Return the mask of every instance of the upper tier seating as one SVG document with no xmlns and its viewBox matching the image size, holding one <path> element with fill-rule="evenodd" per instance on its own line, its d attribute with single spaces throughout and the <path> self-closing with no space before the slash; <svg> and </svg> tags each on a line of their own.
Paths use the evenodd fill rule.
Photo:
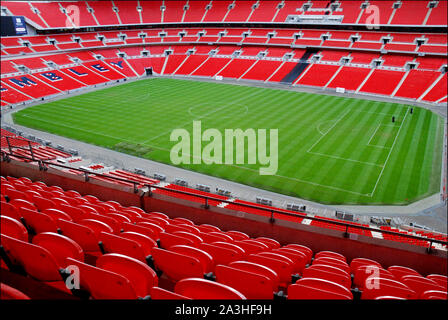
<svg viewBox="0 0 448 320">
<path fill-rule="evenodd" d="M 22 15 L 29 19 L 39 28 L 83 27 L 100 25 L 104 26 L 124 24 L 200 22 L 269 22 L 286 23 L 288 15 L 302 15 L 325 16 L 329 14 L 342 17 L 342 24 L 365 24 L 372 11 L 362 8 L 360 1 L 339 1 L 339 5 L 332 10 L 327 1 L 270 1 L 240 0 L 234 3 L 230 1 L 191 1 L 181 0 L 179 1 L 167 1 L 163 9 L 163 1 L 104 1 L 100 2 L 94 1 L 62 1 L 55 3 L 43 3 L 36 1 L 21 2 L 17 1 L 6 1 L 1 4 L 13 15 Z M 447 25 L 446 1 L 438 1 L 436 7 L 429 8 L 429 1 L 419 1 L 403 0 L 398 8 L 393 8 L 395 1 L 369 1 L 370 6 L 376 6 L 380 11 L 380 25 Z M 74 12 L 79 13 L 79 19 L 75 18 Z M 311 8 L 303 10 L 306 3 Z"/>
</svg>

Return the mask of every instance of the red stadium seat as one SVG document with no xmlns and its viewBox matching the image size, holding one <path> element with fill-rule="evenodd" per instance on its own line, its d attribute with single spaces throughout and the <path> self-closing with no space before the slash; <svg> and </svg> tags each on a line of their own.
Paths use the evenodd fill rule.
<svg viewBox="0 0 448 320">
<path fill-rule="evenodd" d="M 9 203 L 14 206 L 17 210 L 20 210 L 21 208 L 25 208 L 29 210 L 32 210 L 37 211 L 37 207 L 29 201 L 28 200 L 20 199 L 14 199 L 9 202 Z"/>
<path fill-rule="evenodd" d="M 271 299 L 274 297 L 275 285 L 273 281 L 267 277 L 263 275 L 228 266 L 221 265 L 217 265 L 215 269 L 216 281 L 231 287 L 242 293 L 248 299 Z"/>
<path fill-rule="evenodd" d="M 27 242 L 28 240 L 28 233 L 26 229 L 21 222 L 18 221 L 10 217 L 1 215 L 3 216 L 0 216 L 0 232 L 2 235 L 6 235 L 19 240 Z"/>
<path fill-rule="evenodd" d="M 232 248 L 224 247 L 217 242 L 212 244 L 206 243 L 201 243 L 198 248 L 208 253 L 212 257 L 215 264 L 227 264 L 233 261 L 239 260 L 245 255 L 240 252 Z"/>
<path fill-rule="evenodd" d="M 355 274 L 357 269 L 362 266 L 371 265 L 378 266 L 379 268 L 383 268 L 380 266 L 382 265 L 377 262 L 376 261 L 364 258 L 354 258 L 350 263 L 350 268 L 351 274 Z"/>
<path fill-rule="evenodd" d="M 60 210 L 56 209 L 46 209 L 41 212 L 51 217 L 57 224 L 57 222 L 60 218 L 61 219 L 68 221 L 73 221 L 72 217 L 66 213 Z"/>
<path fill-rule="evenodd" d="M 1 242 L 6 254 L 13 264 L 18 264 L 23 267 L 27 274 L 37 280 L 40 281 L 64 291 L 69 292 L 63 281 L 60 271 L 63 266 L 59 265 L 57 261 L 49 251 L 39 246 L 12 238 L 1 234 Z"/>
<path fill-rule="evenodd" d="M 67 256 L 80 261 L 84 261 L 84 254 L 82 249 L 76 242 L 69 238 L 65 236 L 55 233 L 48 232 L 40 233 L 34 237 L 32 243 L 48 250 L 53 256 L 59 265 L 65 267 L 66 260 Z"/>
<path fill-rule="evenodd" d="M 424 292 L 420 295 L 420 299 L 433 300 L 447 300 L 448 298 L 448 293 L 445 291 L 444 291 L 429 290 Z"/>
<path fill-rule="evenodd" d="M 349 274 L 350 272 L 350 268 L 347 263 L 339 259 L 332 258 L 327 256 L 322 256 L 324 257 L 315 258 L 313 261 L 313 265 L 317 265 L 320 264 L 333 266 L 339 268 L 343 270 Z"/>
<path fill-rule="evenodd" d="M 418 272 L 410 268 L 402 266 L 391 266 L 386 269 L 390 272 L 400 281 L 404 275 L 409 275 L 421 276 Z"/>
<path fill-rule="evenodd" d="M 161 232 L 159 236 L 160 238 L 160 246 L 165 249 L 169 249 L 171 246 L 178 245 L 183 245 L 194 246 L 194 241 L 188 238 L 184 237 L 180 235 L 177 235 L 165 232 Z"/>
<path fill-rule="evenodd" d="M 256 254 L 251 254 L 244 259 L 248 261 L 255 263 L 260 264 L 269 268 L 276 272 L 279 278 L 281 286 L 285 286 L 291 283 L 292 279 L 293 269 L 293 265 L 283 260 L 280 260 L 276 258 L 263 256 Z"/>
<path fill-rule="evenodd" d="M 104 253 L 116 253 L 128 256 L 138 260 L 146 263 L 148 258 L 149 258 L 150 252 L 146 251 L 145 253 L 146 246 L 145 248 L 138 242 L 132 239 L 125 238 L 120 236 L 105 232 L 100 232 L 99 237 L 100 242 L 100 246 Z"/>
<path fill-rule="evenodd" d="M 133 258 L 118 254 L 105 254 L 97 259 L 96 264 L 98 268 L 119 274 L 123 276 L 130 281 L 138 297 L 145 297 L 149 295 L 152 287 L 158 285 L 158 279 L 155 271 L 145 264 Z"/>
<path fill-rule="evenodd" d="M 1 215 L 10 217 L 14 219 L 19 221 L 21 217 L 21 216 L 17 208 L 13 205 L 9 203 L 2 201 L 0 204 Z"/>
<path fill-rule="evenodd" d="M 180 236 L 188 239 L 192 241 L 194 246 L 197 246 L 203 242 L 203 239 L 199 236 L 186 231 L 176 231 L 172 232 L 173 235 Z"/>
<path fill-rule="evenodd" d="M 191 257 L 191 256 L 170 251 L 158 248 L 154 248 L 152 254 L 153 259 L 155 268 L 161 271 L 170 279 L 175 282 L 180 280 L 191 277 L 198 277 L 202 278 L 204 275 L 204 268 L 199 259 Z"/>
<path fill-rule="evenodd" d="M 448 277 L 443 275 L 435 274 L 431 274 L 425 277 L 427 278 L 434 281 L 439 285 L 440 285 L 445 288 L 445 290 L 447 289 L 448 285 Z"/>
<path fill-rule="evenodd" d="M 56 222 L 49 216 L 43 213 L 36 211 L 30 210 L 26 208 L 21 208 L 19 211 L 25 221 L 26 226 L 30 229 L 37 234 L 43 232 L 52 232 L 56 233 L 58 229 Z"/>
<path fill-rule="evenodd" d="M 294 268 L 293 271 L 302 274 L 302 273 L 304 269 L 307 264 L 307 259 L 305 255 L 301 252 L 298 251 L 294 252 L 294 250 L 290 250 L 282 248 L 278 248 L 280 249 L 274 249 L 270 252 L 272 253 L 276 253 L 287 257 L 292 260 L 294 264 Z"/>
<path fill-rule="evenodd" d="M 254 240 L 260 241 L 266 244 L 271 249 L 276 249 L 281 247 L 280 243 L 277 241 L 273 239 L 264 237 L 258 237 Z"/>
<path fill-rule="evenodd" d="M 395 280 L 384 278 L 375 277 L 368 279 L 370 280 L 369 285 L 364 286 L 362 290 L 361 299 L 374 299 L 380 296 L 395 296 L 407 299 L 417 299 L 418 297 L 417 293 L 402 283 Z"/>
<path fill-rule="evenodd" d="M 197 259 L 201 262 L 204 272 L 205 273 L 213 272 L 215 263 L 212 256 L 205 251 L 202 250 L 197 248 L 183 245 L 176 245 L 178 246 L 173 246 L 169 249 L 170 251 L 186 255 Z"/>
<path fill-rule="evenodd" d="M 250 237 L 246 234 L 242 232 L 236 231 L 230 230 L 232 231 L 226 231 L 226 234 L 232 237 L 233 240 L 240 240 L 249 239 Z"/>
<path fill-rule="evenodd" d="M 313 255 L 313 253 L 311 249 L 305 246 L 297 244 L 289 244 L 283 247 L 284 248 L 288 248 L 300 251 L 306 254 L 306 255 L 308 259 L 308 263 L 310 263 Z"/>
<path fill-rule="evenodd" d="M 349 289 L 350 289 L 352 284 L 351 279 L 349 274 L 342 270 L 338 268 L 332 266 L 324 265 L 313 265 L 303 270 L 302 277 L 305 278 L 315 278 L 322 279 L 334 282 L 340 284 Z"/>
<path fill-rule="evenodd" d="M 245 296 L 236 290 L 228 286 L 215 282 L 203 279 L 197 278 L 187 278 L 180 281 L 176 283 L 175 288 L 175 293 L 195 299 L 212 300 L 244 300 L 247 298 Z"/>
<path fill-rule="evenodd" d="M 79 272 L 79 277 L 81 289 L 88 291 L 93 299 L 136 299 L 138 298 L 137 294 L 130 281 L 125 277 L 119 274 L 86 264 L 71 258 L 67 258 L 67 264 L 78 268 Z"/>
<path fill-rule="evenodd" d="M 64 235 L 75 241 L 84 251 L 86 253 L 90 253 L 96 255 L 100 253 L 99 241 L 96 235 L 91 228 L 80 224 L 63 220 L 59 220 L 58 223 L 63 235 Z"/>
<path fill-rule="evenodd" d="M 85 226 L 90 228 L 96 235 L 98 237 L 99 237 L 101 232 L 114 233 L 114 229 L 105 223 L 98 220 L 92 219 L 84 219 L 79 221 L 78 222 L 78 223 Z"/>
<path fill-rule="evenodd" d="M 320 258 L 321 257 L 328 257 L 340 260 L 344 262 L 346 262 L 346 257 L 341 254 L 335 252 L 329 251 L 321 251 L 317 253 L 316 253 L 314 257 L 316 259 Z"/>
<path fill-rule="evenodd" d="M 373 265 L 364 265 L 357 268 L 354 274 L 353 284 L 360 289 L 364 288 L 367 283 L 371 283 L 371 279 L 378 277 L 393 280 L 397 280 L 393 274 L 386 270 L 380 267 Z"/>
<path fill-rule="evenodd" d="M 410 288 L 410 289 L 414 290 L 419 297 L 426 291 L 434 290 L 437 291 L 443 291 L 446 289 L 445 288 L 437 284 L 436 282 L 426 278 L 420 276 L 410 275 L 406 275 L 401 278 L 401 282 Z"/>
<path fill-rule="evenodd" d="M 225 234 L 221 232 L 213 231 L 209 231 L 211 232 L 200 232 L 198 236 L 206 243 L 221 242 L 233 242 L 233 239 Z"/>
<path fill-rule="evenodd" d="M 194 222 L 191 221 L 191 220 L 184 218 L 176 217 L 178 218 L 173 218 L 171 221 L 172 224 L 181 224 L 181 225 L 185 224 L 189 225 L 194 226 Z"/>
<path fill-rule="evenodd" d="M 122 223 L 122 231 L 125 232 L 134 232 L 145 235 L 146 236 L 156 241 L 158 240 L 158 233 L 154 231 L 154 229 L 149 228 L 145 226 L 140 225 L 136 225 L 129 223 Z"/>
<path fill-rule="evenodd" d="M 350 290 L 343 286 L 334 282 L 326 280 L 314 278 L 302 278 L 294 284 L 288 286 L 288 299 L 315 299 L 324 300 L 328 299 L 335 300 L 343 299 L 346 300 L 350 300 L 354 298 Z"/>
<path fill-rule="evenodd" d="M 0 295 L 2 300 L 29 300 L 30 298 L 22 292 L 3 283 L 0 283 Z"/>
</svg>

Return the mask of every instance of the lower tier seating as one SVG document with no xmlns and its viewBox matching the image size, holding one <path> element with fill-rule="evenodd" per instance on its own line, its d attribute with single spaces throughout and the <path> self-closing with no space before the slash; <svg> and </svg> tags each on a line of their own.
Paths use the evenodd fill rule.
<svg viewBox="0 0 448 320">
<path fill-rule="evenodd" d="M 384 267 L 378 262 L 361 257 L 350 260 L 340 253 L 331 251 L 314 252 L 301 244 L 281 244 L 274 239 L 260 236 L 253 237 L 236 230 L 222 230 L 216 226 L 196 223 L 186 218 L 172 218 L 161 212 L 146 212 L 137 207 L 126 207 L 113 200 L 102 201 L 92 195 L 83 195 L 73 190 L 67 190 L 23 177 L 2 177 L 1 208 L 2 298 L 16 299 L 41 298 L 39 291 L 27 290 L 26 285 L 15 288 L 8 286 L 8 275 L 29 276 L 43 288 L 51 288 L 63 297 L 102 299 L 256 299 L 385 299 L 447 299 L 447 276 L 438 274 L 423 275 L 409 267 L 396 265 Z M 79 274 L 79 287 L 68 285 L 67 278 Z"/>
</svg>

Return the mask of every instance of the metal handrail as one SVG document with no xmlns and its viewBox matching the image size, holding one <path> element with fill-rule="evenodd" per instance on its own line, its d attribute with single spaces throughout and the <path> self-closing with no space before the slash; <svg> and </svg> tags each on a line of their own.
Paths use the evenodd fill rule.
<svg viewBox="0 0 448 320">
<path fill-rule="evenodd" d="M 44 169 L 45 165 L 49 165 L 81 172 L 85 175 L 85 180 L 88 181 L 90 175 L 102 177 L 113 180 L 129 183 L 134 185 L 134 192 L 138 193 L 138 186 L 141 185 L 148 188 L 148 195 L 152 196 L 151 188 L 194 197 L 204 199 L 204 205 L 205 209 L 209 208 L 208 202 L 211 200 L 231 204 L 235 204 L 235 202 L 207 195 L 203 195 L 181 190 L 171 189 L 165 187 L 147 184 L 136 181 L 98 173 L 94 173 L 84 169 L 76 168 L 56 163 L 50 162 L 47 160 L 37 160 L 21 155 L 10 154 L 3 150 L 1 151 L 2 161 L 8 160 L 9 155 L 27 160 L 31 162 L 38 162 L 40 170 Z M 448 241 L 444 241 L 435 239 L 428 238 L 391 231 L 373 228 L 355 224 L 350 224 L 346 222 L 341 222 L 310 216 L 305 216 L 293 213 L 282 211 L 279 209 L 271 208 L 267 208 L 260 206 L 243 203 L 236 203 L 238 206 L 270 212 L 271 215 L 270 220 L 271 223 L 275 222 L 274 215 L 275 214 L 323 222 L 331 224 L 345 227 L 344 235 L 348 238 L 349 234 L 348 229 L 353 228 L 397 236 L 403 237 L 416 240 L 425 241 L 430 243 L 428 250 L 430 251 L 433 243 L 437 243 L 443 245 L 448 245 Z"/>
</svg>

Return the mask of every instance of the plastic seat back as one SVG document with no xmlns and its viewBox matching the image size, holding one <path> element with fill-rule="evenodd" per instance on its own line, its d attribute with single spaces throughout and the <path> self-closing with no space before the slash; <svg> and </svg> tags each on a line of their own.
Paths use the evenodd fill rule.
<svg viewBox="0 0 448 320">
<path fill-rule="evenodd" d="M 25 221 L 25 224 L 37 234 L 43 232 L 52 232 L 57 233 L 58 227 L 55 221 L 49 216 L 43 213 L 36 211 L 30 210 L 26 208 L 20 208 L 20 212 L 22 216 Z"/>
<path fill-rule="evenodd" d="M 314 259 L 316 259 L 320 257 L 329 257 L 335 259 L 341 260 L 342 261 L 347 262 L 347 259 L 341 254 L 336 252 L 330 251 L 319 251 L 314 255 Z"/>
<path fill-rule="evenodd" d="M 194 246 L 194 241 L 188 238 L 184 237 L 180 235 L 177 235 L 165 232 L 161 232 L 159 235 L 160 239 L 160 246 L 165 249 L 169 249 L 171 246 L 178 245 L 183 245 Z"/>
<path fill-rule="evenodd" d="M 421 276 L 418 272 L 413 269 L 407 267 L 394 265 L 387 268 L 387 270 L 393 274 L 397 279 L 399 282 L 404 275 L 410 275 Z"/>
<path fill-rule="evenodd" d="M 213 245 L 219 246 L 225 248 L 235 251 L 239 253 L 243 256 L 247 254 L 246 253 L 242 248 L 237 245 L 233 243 L 224 242 L 220 241 L 211 243 Z"/>
<path fill-rule="evenodd" d="M 241 253 L 233 249 L 224 247 L 219 245 L 215 243 L 211 244 L 207 243 L 202 243 L 197 247 L 200 249 L 206 252 L 212 256 L 215 264 L 223 264 L 225 265 L 233 261 L 240 260 L 243 256 Z"/>
<path fill-rule="evenodd" d="M 99 241 L 93 230 L 86 226 L 76 223 L 68 221 L 63 220 L 59 220 L 58 223 L 63 235 L 64 235 L 75 241 L 85 252 L 100 252 L 99 244 L 98 246 Z"/>
<path fill-rule="evenodd" d="M 213 272 L 215 263 L 214 262 L 213 257 L 205 251 L 202 250 L 194 247 L 182 245 L 178 245 L 176 246 L 172 246 L 169 250 L 173 252 L 175 252 L 189 256 L 198 259 L 201 263 L 203 267 L 204 273 L 206 273 Z"/>
<path fill-rule="evenodd" d="M 119 236 L 127 239 L 135 241 L 140 244 L 142 248 L 145 255 L 146 256 L 150 255 L 152 251 L 152 248 L 157 247 L 157 242 L 151 238 L 145 235 L 139 233 L 133 232 L 128 232 L 123 232 L 119 234 Z"/>
<path fill-rule="evenodd" d="M 315 278 L 322 279 L 338 283 L 349 289 L 350 289 L 352 284 L 351 277 L 344 271 L 338 268 L 332 266 L 322 265 L 313 265 L 308 268 L 304 269 L 302 275 L 303 278 Z"/>
<path fill-rule="evenodd" d="M 429 290 L 424 292 L 420 295 L 420 299 L 433 300 L 447 300 L 448 298 L 448 293 L 445 291 Z"/>
<path fill-rule="evenodd" d="M 109 233 L 101 232 L 99 236 L 100 244 L 104 253 L 116 253 L 131 257 L 143 262 L 146 262 L 146 256 L 143 248 L 136 240 L 129 239 Z"/>
<path fill-rule="evenodd" d="M 401 282 L 416 292 L 418 296 L 420 296 L 426 291 L 432 290 L 439 291 L 443 291 L 446 289 L 445 288 L 439 285 L 434 281 L 420 276 L 411 275 L 407 275 L 402 277 Z"/>
<path fill-rule="evenodd" d="M 144 226 L 136 225 L 129 223 L 124 223 L 123 222 L 122 227 L 123 232 L 135 232 L 146 236 L 156 241 L 158 238 L 157 234 L 151 229 Z"/>
<path fill-rule="evenodd" d="M 25 270 L 28 275 L 40 281 L 62 281 L 62 278 L 59 272 L 60 268 L 56 260 L 48 250 L 39 246 L 3 235 L 1 235 L 1 243 L 5 250 L 7 255 L 14 263 L 18 262 Z"/>
<path fill-rule="evenodd" d="M 364 265 L 357 268 L 354 274 L 353 282 L 356 287 L 360 289 L 364 288 L 367 284 L 371 283 L 371 278 L 375 278 L 377 277 L 384 278 L 392 280 L 397 280 L 393 274 L 386 270 L 377 266 L 373 265 Z"/>
<path fill-rule="evenodd" d="M 370 265 L 380 267 L 378 268 L 382 268 L 381 264 L 373 260 L 365 258 L 355 258 L 350 262 L 350 266 L 351 274 L 355 274 L 357 269 L 362 266 Z"/>
<path fill-rule="evenodd" d="M 180 225 L 184 224 L 193 226 L 195 225 L 194 222 L 188 219 L 180 217 L 176 217 L 178 218 L 174 218 L 170 221 L 174 224 L 182 224 Z"/>
<path fill-rule="evenodd" d="M 277 249 L 281 247 L 280 243 L 277 241 L 273 239 L 265 237 L 258 237 L 254 240 L 259 241 L 260 241 L 266 244 L 271 249 Z"/>
<path fill-rule="evenodd" d="M 4 215 L 0 216 L 0 233 L 4 235 L 6 235 L 19 240 L 27 242 L 28 240 L 28 233 L 24 225 L 20 222 L 8 216 L 2 216 Z"/>
<path fill-rule="evenodd" d="M 257 254 L 253 254 L 246 257 L 245 260 L 263 265 L 275 271 L 279 277 L 280 285 L 286 285 L 289 283 L 291 283 L 293 271 L 293 267 L 290 263 L 277 259 L 270 257 L 262 256 Z"/>
<path fill-rule="evenodd" d="M 242 240 L 251 238 L 247 234 L 239 231 L 230 230 L 225 232 L 227 235 L 231 236 L 234 241 Z"/>
<path fill-rule="evenodd" d="M 158 286 L 158 279 L 155 271 L 146 264 L 136 259 L 119 254 L 106 254 L 99 257 L 96 262 L 96 266 L 102 269 L 116 273 L 121 275 L 130 281 L 137 295 L 138 296 L 143 298 L 150 294 L 150 289 L 154 286 Z"/>
<path fill-rule="evenodd" d="M 112 227 L 101 221 L 93 219 L 83 219 L 85 220 L 81 220 L 77 223 L 89 227 L 99 238 L 99 236 L 101 232 L 114 233 L 114 231 Z"/>
<path fill-rule="evenodd" d="M 45 233 L 40 233 L 33 238 L 33 244 L 37 245 L 49 251 L 53 256 L 56 260 L 60 266 L 65 267 L 66 260 L 67 256 L 80 261 L 84 261 L 84 254 L 82 249 L 76 242 L 69 238 L 65 236 L 56 233 L 44 232 Z"/>
<path fill-rule="evenodd" d="M 445 288 L 445 290 L 447 290 L 448 284 L 448 277 L 443 275 L 435 274 L 431 274 L 425 277 L 427 278 L 434 281 L 439 285 Z"/>
<path fill-rule="evenodd" d="M 22 209 L 20 208 L 25 208 L 29 210 L 36 211 L 37 211 L 37 207 L 29 201 L 21 199 L 14 199 L 12 200 L 8 203 L 12 205 L 18 210 Z M 19 213 L 20 215 L 20 212 Z"/>
<path fill-rule="evenodd" d="M 79 271 L 79 276 L 81 289 L 87 290 L 93 299 L 101 300 L 104 299 L 137 299 L 138 297 L 129 280 L 123 276 L 116 273 L 92 266 L 71 258 L 67 258 L 67 265 L 76 266 Z"/>
<path fill-rule="evenodd" d="M 272 280 L 265 276 L 229 266 L 217 265 L 215 269 L 216 281 L 229 286 L 240 292 L 248 299 L 272 299 L 274 294 L 275 286 Z"/>
<path fill-rule="evenodd" d="M 11 204 L 4 201 L 1 201 L 0 205 L 1 215 L 10 217 L 18 221 L 20 221 L 21 216 L 17 208 Z"/>
<path fill-rule="evenodd" d="M 164 228 L 157 224 L 149 222 L 143 221 L 141 222 L 137 222 L 137 224 L 135 225 L 143 227 L 150 229 L 153 232 L 155 239 L 159 239 L 159 236 L 161 232 L 164 232 Z"/>
<path fill-rule="evenodd" d="M 277 273 L 272 269 L 263 265 L 251 262 L 245 261 L 234 261 L 229 264 L 230 267 L 233 267 L 242 270 L 257 274 L 262 275 L 268 278 L 272 281 L 274 291 L 278 290 L 280 280 Z"/>
<path fill-rule="evenodd" d="M 202 278 L 204 275 L 204 270 L 202 265 L 200 261 L 196 258 L 182 254 L 158 248 L 153 248 L 152 255 L 154 262 L 155 268 L 162 271 L 167 277 L 174 281 L 179 281 L 179 280 L 191 277 L 198 277 Z"/>
<path fill-rule="evenodd" d="M 175 288 L 175 293 L 195 299 L 212 300 L 243 300 L 247 298 L 244 295 L 232 288 L 223 284 L 199 278 L 189 278 L 187 279 L 183 279 L 176 283 Z"/>
<path fill-rule="evenodd" d="M 51 217 L 57 224 L 57 221 L 61 219 L 69 221 L 73 221 L 72 217 L 66 213 L 60 210 L 56 209 L 46 209 L 41 212 Z"/>
<path fill-rule="evenodd" d="M 292 260 L 294 265 L 293 271 L 297 273 L 302 274 L 303 271 L 307 263 L 307 259 L 305 255 L 301 252 L 297 251 L 298 252 L 293 252 L 279 248 L 280 249 L 274 249 L 270 252 L 285 256 Z"/>
<path fill-rule="evenodd" d="M 308 260 L 307 261 L 308 265 L 310 263 L 313 255 L 313 251 L 309 248 L 305 246 L 297 244 L 289 244 L 281 248 L 285 248 L 297 250 L 302 252 L 306 254 Z"/>
<path fill-rule="evenodd" d="M 81 209 L 71 205 L 66 205 L 60 204 L 62 205 L 59 205 L 58 209 L 69 215 L 73 220 L 75 222 L 77 222 L 81 220 L 86 219 L 90 216 L 87 214 Z"/>
<path fill-rule="evenodd" d="M 369 279 L 369 285 L 366 285 L 362 290 L 361 299 L 374 299 L 380 296 L 394 296 L 401 297 L 407 299 L 417 299 L 418 297 L 415 291 L 412 290 L 408 287 L 402 283 L 395 280 L 377 277 L 373 277 Z"/>
<path fill-rule="evenodd" d="M 345 262 L 341 260 L 333 258 L 326 256 L 322 257 L 320 257 L 316 259 L 314 259 L 312 265 L 316 265 L 321 264 L 333 266 L 341 269 L 350 274 L 350 269 L 349 265 Z"/>
<path fill-rule="evenodd" d="M 209 231 L 211 232 L 200 232 L 199 235 L 203 241 L 204 243 L 223 242 L 229 242 L 229 243 L 233 242 L 233 239 L 229 236 L 228 236 L 223 233 L 214 231 Z"/>
<path fill-rule="evenodd" d="M 22 292 L 3 283 L 0 283 L 0 290 L 1 294 L 0 295 L 2 300 L 29 300 L 30 298 Z"/>
<path fill-rule="evenodd" d="M 213 225 L 207 224 L 202 224 L 200 225 L 196 225 L 197 228 L 202 232 L 209 233 L 207 232 L 212 232 L 216 231 L 217 232 L 221 231 L 219 227 Z"/>
<path fill-rule="evenodd" d="M 110 232 L 109 227 L 112 231 L 112 233 L 117 234 L 120 232 L 121 228 L 121 223 L 109 216 L 100 214 L 90 214 L 89 218 L 78 222 L 84 224 L 84 221 L 86 221 L 87 225 L 91 226 L 92 229 L 97 232 Z M 101 222 L 102 224 L 101 225 L 97 223 L 95 222 Z"/>
<path fill-rule="evenodd" d="M 353 299 L 353 296 L 350 290 L 345 287 L 341 285 L 327 280 L 314 278 L 303 278 L 288 287 L 288 299 L 316 299 L 323 300 L 327 299 L 338 300 L 340 299 L 349 300 Z"/>
<path fill-rule="evenodd" d="M 247 241 L 251 241 L 247 239 L 245 240 L 234 241 L 233 244 L 237 245 L 243 249 L 248 255 L 264 251 L 266 251 L 266 247 L 264 247 L 259 244 L 255 244 L 251 242 L 247 242 Z"/>
<path fill-rule="evenodd" d="M 47 209 L 55 208 L 56 205 L 55 204 L 52 200 L 48 199 L 38 196 L 34 196 L 33 199 L 34 204 L 39 210 L 40 211 Z"/>
<path fill-rule="evenodd" d="M 163 213 L 159 212 L 150 212 L 148 215 L 151 217 L 158 217 L 166 220 L 170 220 L 169 216 Z"/>
</svg>

